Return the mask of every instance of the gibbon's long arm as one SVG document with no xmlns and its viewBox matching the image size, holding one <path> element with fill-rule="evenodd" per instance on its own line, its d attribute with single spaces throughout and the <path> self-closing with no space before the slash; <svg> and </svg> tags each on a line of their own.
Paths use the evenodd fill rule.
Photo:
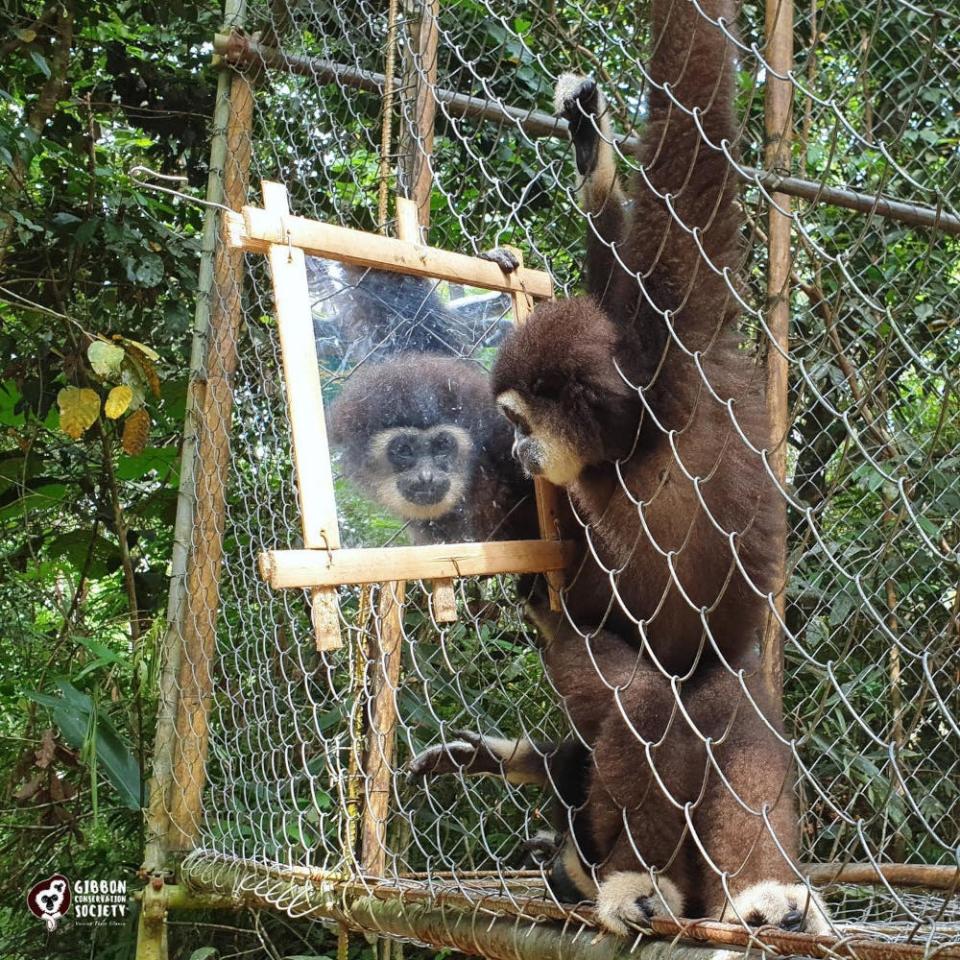
<svg viewBox="0 0 960 960">
<path fill-rule="evenodd" d="M 659 357 L 666 339 L 663 323 L 643 322 L 651 299 L 657 312 L 708 309 L 708 317 L 692 319 L 697 348 L 705 338 L 697 336 L 705 327 L 719 322 L 710 306 L 726 299 L 725 280 L 716 271 L 737 268 L 740 219 L 734 205 L 736 182 L 722 146 L 733 152 L 738 130 L 734 106 L 735 48 L 726 33 L 736 16 L 732 0 L 654 0 L 652 11 L 647 117 L 636 157 L 640 165 L 631 193 L 633 205 L 628 215 L 617 171 L 610 111 L 594 80 L 565 73 L 558 81 L 555 93 L 556 112 L 568 120 L 581 181 L 580 202 L 588 221 L 585 270 L 587 290 L 605 311 L 622 319 L 639 317 L 647 353 Z M 703 257 L 691 231 L 698 230 L 703 248 L 714 269 L 701 262 Z M 691 324 L 678 319 L 678 333 Z"/>
<path fill-rule="evenodd" d="M 624 239 L 626 224 L 625 199 L 617 172 L 610 110 L 601 91 L 593 79 L 565 73 L 558 80 L 555 90 L 555 112 L 568 121 L 571 138 L 574 145 L 577 168 L 581 178 L 579 193 L 581 209 L 587 220 L 585 276 L 587 290 L 605 310 L 609 308 L 618 288 L 616 278 L 622 283 L 626 276 L 618 265 L 616 247 Z"/>
<path fill-rule="evenodd" d="M 641 167 L 636 176 L 628 263 L 643 280 L 650 277 L 650 293 L 659 312 L 669 309 L 679 315 L 674 320 L 680 339 L 691 333 L 697 341 L 715 332 L 717 324 L 736 313 L 732 303 L 717 319 L 716 307 L 730 299 L 725 279 L 714 271 L 737 268 L 740 257 L 738 240 L 742 219 L 736 205 L 736 180 L 722 145 L 732 152 L 738 131 L 734 104 L 735 47 L 727 35 L 737 13 L 733 0 L 654 0 L 652 7 L 650 81 L 647 119 L 638 156 Z M 686 344 L 693 349 L 703 347 L 703 342 Z M 700 245 L 691 234 L 695 230 L 700 234 Z M 713 266 L 704 263 L 704 253 Z"/>
</svg>

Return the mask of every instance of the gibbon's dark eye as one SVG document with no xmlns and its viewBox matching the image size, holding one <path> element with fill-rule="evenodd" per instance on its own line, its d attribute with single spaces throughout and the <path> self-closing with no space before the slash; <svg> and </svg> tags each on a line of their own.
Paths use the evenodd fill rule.
<svg viewBox="0 0 960 960">
<path fill-rule="evenodd" d="M 387 456 L 390 463 L 398 470 L 408 470 L 416 464 L 419 455 L 417 445 L 413 439 L 408 436 L 401 435 L 393 438 L 390 442 L 387 449 Z"/>
<path fill-rule="evenodd" d="M 444 470 L 448 470 L 457 454 L 458 446 L 456 439 L 450 434 L 445 432 L 437 435 L 430 442 L 430 454 L 436 465 Z"/>
</svg>

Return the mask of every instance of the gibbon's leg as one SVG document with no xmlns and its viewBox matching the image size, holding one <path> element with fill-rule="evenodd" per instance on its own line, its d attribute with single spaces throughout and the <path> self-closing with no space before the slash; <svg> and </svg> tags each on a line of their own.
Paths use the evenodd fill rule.
<svg viewBox="0 0 960 960">
<path fill-rule="evenodd" d="M 561 698 L 576 735 L 587 745 L 594 745 L 600 728 L 611 709 L 615 709 L 616 689 L 631 689 L 633 698 L 639 698 L 641 689 L 648 684 L 660 685 L 663 679 L 643 658 L 642 653 L 610 630 L 580 631 L 571 624 L 565 613 L 552 611 L 545 605 L 529 603 L 526 608 L 527 616 L 537 628 L 540 636 L 541 652 L 548 677 Z"/>
<path fill-rule="evenodd" d="M 679 709 L 673 689 L 664 679 L 659 685 L 648 685 L 634 697 L 629 689 L 624 696 L 623 711 L 612 712 L 600 732 L 594 758 L 594 768 L 585 813 L 598 864 L 595 874 L 599 884 L 597 899 L 598 919 L 606 929 L 623 935 L 630 924 L 640 923 L 652 916 L 682 916 L 696 896 L 689 870 L 689 839 L 684 807 L 696 800 L 698 786 L 703 776 L 704 747 Z"/>
<path fill-rule="evenodd" d="M 694 827 L 711 863 L 705 863 L 698 848 L 695 855 L 707 914 L 730 923 L 742 923 L 754 927 L 770 925 L 793 931 L 818 933 L 829 932 L 829 913 L 817 894 L 798 881 L 796 867 L 799 861 L 799 830 L 794 794 L 795 784 L 791 753 L 756 710 L 776 719 L 777 711 L 766 701 L 760 688 L 751 691 L 757 706 L 745 694 L 738 678 L 719 668 L 705 683 L 700 702 L 693 708 L 694 721 L 714 740 L 710 749 L 717 766 L 707 768 L 705 793 L 693 816 Z M 732 902 L 726 896 L 721 876 L 725 874 Z"/>
<path fill-rule="evenodd" d="M 458 730 L 458 739 L 426 749 L 408 762 L 407 771 L 410 776 L 420 777 L 456 774 L 467 776 L 489 775 L 499 777 L 514 785 L 533 784 L 544 787 L 549 781 L 548 766 L 551 758 L 564 745 L 551 742 L 535 743 L 527 738 L 509 739 Z"/>
<path fill-rule="evenodd" d="M 614 248 L 624 238 L 626 223 L 624 205 L 625 199 L 617 173 L 610 111 L 599 88 L 593 79 L 568 73 L 560 75 L 555 88 L 555 113 L 568 121 L 578 171 L 582 179 L 579 189 L 581 207 L 588 220 L 585 273 L 587 291 L 595 297 L 601 307 L 609 308 L 621 284 L 632 279 L 620 268 Z"/>
</svg>

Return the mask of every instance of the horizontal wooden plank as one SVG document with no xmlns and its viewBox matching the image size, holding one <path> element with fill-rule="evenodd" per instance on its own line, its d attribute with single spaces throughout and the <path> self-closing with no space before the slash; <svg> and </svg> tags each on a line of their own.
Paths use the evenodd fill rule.
<svg viewBox="0 0 960 960">
<path fill-rule="evenodd" d="M 549 299 L 552 295 L 552 279 L 546 272 L 521 268 L 508 274 L 493 262 L 461 254 L 293 216 L 283 218 L 258 208 L 247 206 L 241 214 L 225 211 L 225 231 L 230 247 L 267 254 L 271 244 L 287 244 L 289 231 L 289 243 L 310 255 L 368 267 L 427 277 L 499 291 L 524 292 L 538 299 Z"/>
<path fill-rule="evenodd" d="M 566 541 L 517 540 L 476 543 L 443 544 L 402 547 L 326 550 L 284 550 L 266 551 L 260 554 L 259 567 L 262 578 L 274 589 L 300 588 L 419 579 L 433 580 L 504 573 L 543 573 L 563 569 L 573 558 L 575 545 Z"/>
</svg>

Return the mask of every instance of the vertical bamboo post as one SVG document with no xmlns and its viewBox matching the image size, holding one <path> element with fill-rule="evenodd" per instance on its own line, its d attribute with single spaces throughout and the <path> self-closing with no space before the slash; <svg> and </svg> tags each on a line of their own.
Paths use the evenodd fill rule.
<svg viewBox="0 0 960 960">
<path fill-rule="evenodd" d="M 561 494 L 557 487 L 540 477 L 534 477 L 534 491 L 537 505 L 539 530 L 542 539 L 552 540 L 561 539 L 559 512 L 559 498 Z M 550 607 L 554 611 L 563 610 L 560 593 L 564 585 L 564 574 L 560 571 L 551 571 L 546 574 Z M 518 325 L 525 323 L 533 309 L 532 298 L 525 293 L 520 292 L 512 295 L 514 322 Z M 509 248 L 517 260 L 519 267 L 523 268 L 523 253 L 519 248 Z"/>
<path fill-rule="evenodd" d="M 361 834 L 361 864 L 365 876 L 383 876 L 386 859 L 386 833 L 391 786 L 393 781 L 396 738 L 397 708 L 396 697 L 399 683 L 403 633 L 402 615 L 405 596 L 405 581 L 382 583 L 378 605 L 376 649 L 372 657 L 371 698 L 365 766 L 366 801 L 364 807 Z"/>
<path fill-rule="evenodd" d="M 789 345 L 790 301 L 790 276 L 792 267 L 790 197 L 784 193 L 772 193 L 768 211 L 767 326 L 776 345 L 769 345 L 767 355 L 767 401 L 774 443 L 771 460 L 778 480 L 783 484 L 786 476 L 787 442 L 789 427 L 788 381 L 789 365 L 786 355 Z M 765 0 L 765 42 L 764 54 L 767 65 L 765 95 L 765 169 L 770 172 L 790 174 L 791 161 L 792 115 L 793 85 L 787 76 L 793 65 L 793 0 Z M 774 702 L 780 702 L 783 688 L 783 633 L 777 618 L 770 615 L 763 646 L 763 676 Z M 780 558 L 777 580 L 779 587 L 776 597 L 777 614 L 783 619 L 786 602 L 786 552 Z"/>
<path fill-rule="evenodd" d="M 304 542 L 307 548 L 334 550 L 340 548 L 340 541 L 333 481 L 325 423 L 321 384 L 316 353 L 304 254 L 302 249 L 288 245 L 270 244 L 269 258 L 285 379 Z M 336 588 L 320 587 L 311 590 L 311 619 L 318 651 L 329 651 L 342 647 Z M 262 185 L 265 210 L 282 218 L 289 216 L 290 211 L 285 186 L 265 181 Z"/>
<path fill-rule="evenodd" d="M 432 157 L 435 127 L 437 72 L 438 68 L 439 0 L 405 0 L 404 11 L 406 28 L 403 52 L 403 118 L 400 135 L 400 181 L 402 190 L 416 205 L 417 217 L 424 242 L 429 227 L 432 180 Z"/>
<path fill-rule="evenodd" d="M 399 239 L 408 242 L 417 243 L 421 242 L 421 229 L 424 225 L 419 217 L 424 208 L 417 197 L 407 198 L 398 197 L 396 201 L 397 233 Z M 453 622 L 457 620 L 456 602 L 453 581 L 445 579 L 433 581 L 430 600 L 433 617 L 438 623 Z M 420 183 L 427 189 L 429 198 L 429 179 Z"/>
<path fill-rule="evenodd" d="M 199 400 L 194 481 L 196 495 L 191 554 L 187 572 L 186 609 L 178 675 L 179 699 L 176 718 L 172 781 L 170 786 L 168 850 L 185 851 L 194 847 L 200 825 L 208 741 L 208 728 L 218 609 L 232 408 L 232 380 L 237 364 L 236 337 L 241 315 L 243 255 L 221 241 L 216 247 L 206 369 L 206 385 Z M 238 211 L 246 200 L 251 154 L 251 135 L 254 99 L 251 79 L 236 73 L 231 82 L 223 175 L 225 204 Z"/>
<path fill-rule="evenodd" d="M 186 574 L 196 495 L 194 481 L 196 450 L 196 421 L 204 387 L 203 374 L 213 292 L 214 255 L 217 243 L 218 211 L 212 206 L 205 211 L 184 424 L 184 433 L 180 459 L 180 474 L 171 561 L 171 570 L 164 637 L 161 642 L 161 672 L 158 687 L 158 707 L 154 744 L 152 776 L 148 785 L 149 797 L 146 818 L 146 844 L 141 871 L 148 874 L 164 870 L 166 866 L 166 839 L 169 828 L 169 796 L 173 765 L 180 656 L 185 621 Z M 226 132 L 231 110 L 231 83 L 235 72 L 225 65 L 219 70 L 213 121 L 206 200 L 216 206 L 224 203 L 224 171 L 226 160 Z M 241 25 L 244 3 L 228 2 L 224 20 L 231 25 Z"/>
</svg>

